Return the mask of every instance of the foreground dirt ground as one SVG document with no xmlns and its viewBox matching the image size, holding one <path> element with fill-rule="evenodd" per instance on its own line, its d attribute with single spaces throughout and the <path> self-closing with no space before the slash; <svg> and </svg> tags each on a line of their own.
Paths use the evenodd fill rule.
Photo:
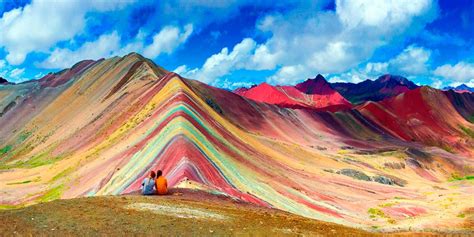
<svg viewBox="0 0 474 237">
<path fill-rule="evenodd" d="M 177 236 L 207 236 L 211 235 L 222 236 L 236 235 L 241 236 L 355 236 L 411 236 L 415 233 L 399 233 L 384 234 L 368 232 L 335 224 L 318 221 L 274 209 L 264 208 L 230 199 L 224 196 L 212 195 L 205 192 L 180 189 L 174 189 L 170 195 L 164 196 L 142 196 L 134 194 L 121 196 L 109 196 L 60 200 L 35 205 L 24 208 L 0 211 L 0 236 L 9 236 L 23 235 L 87 236 L 108 235 L 119 236 L 130 235 Z M 433 233 L 417 233 L 415 235 L 427 236 L 440 235 Z"/>
</svg>

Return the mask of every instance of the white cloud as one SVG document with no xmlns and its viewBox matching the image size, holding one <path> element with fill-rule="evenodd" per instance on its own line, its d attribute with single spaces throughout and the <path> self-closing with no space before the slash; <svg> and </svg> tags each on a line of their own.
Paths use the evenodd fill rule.
<svg viewBox="0 0 474 237">
<path fill-rule="evenodd" d="M 383 74 L 389 73 L 394 74 L 399 74 L 406 77 L 425 75 L 429 75 L 429 62 L 431 54 L 431 50 L 413 45 L 407 47 L 395 57 L 385 62 L 370 62 L 363 64 L 356 68 L 351 69 L 345 72 L 337 74 L 333 74 L 330 80 L 340 82 L 342 81 L 356 83 L 369 79 L 373 79 L 378 77 Z"/>
<path fill-rule="evenodd" d="M 311 77 L 311 72 L 308 71 L 307 68 L 301 65 L 294 65 L 290 66 L 284 66 L 278 69 L 276 73 L 273 75 L 267 78 L 268 83 L 273 83 L 279 85 L 293 84 L 298 81 L 300 81 L 303 79 Z"/>
<path fill-rule="evenodd" d="M 337 0 L 336 3 L 337 7 L 336 9 L 338 16 L 342 23 L 350 28 L 356 28 L 361 26 L 367 26 L 374 27 L 382 31 L 396 31 L 392 26 L 400 26 L 405 27 L 411 24 L 414 17 L 421 17 L 432 9 L 433 4 L 431 0 L 419 0 L 415 1 L 409 0 L 391 0 L 379 1 L 357 0 Z"/>
<path fill-rule="evenodd" d="M 332 75 L 329 79 L 330 82 L 345 82 L 358 83 L 364 81 L 364 80 L 380 76 L 380 74 L 372 72 L 373 73 L 368 72 L 363 69 L 351 69 L 349 71 L 335 75 Z"/>
<path fill-rule="evenodd" d="M 70 67 L 79 61 L 87 59 L 96 59 L 108 57 L 112 56 L 116 50 L 120 49 L 120 38 L 117 32 L 111 32 L 113 33 L 101 35 L 96 41 L 88 42 L 84 43 L 81 47 L 73 51 L 69 49 L 65 48 L 59 48 L 54 50 L 49 57 L 42 62 L 37 64 L 38 67 L 52 69 L 61 68 L 65 68 Z"/>
<path fill-rule="evenodd" d="M 474 64 L 472 63 L 468 63 L 461 61 L 454 65 L 448 64 L 443 65 L 438 67 L 434 70 L 434 74 L 438 76 L 440 76 L 448 80 L 453 80 L 456 82 L 463 83 L 463 82 L 467 83 L 472 82 L 474 81 Z"/>
<path fill-rule="evenodd" d="M 332 76 L 327 79 L 328 81 L 328 82 L 332 83 L 343 82 L 347 82 L 344 80 L 339 76 L 335 76 L 337 75 L 333 76 Z"/>
<path fill-rule="evenodd" d="M 336 5 L 336 12 L 330 11 L 318 11 L 312 7 L 302 6 L 284 13 L 272 13 L 260 19 L 257 24 L 257 29 L 262 33 L 270 36 L 267 41 L 257 45 L 249 57 L 242 57 L 242 62 L 225 63 L 225 69 L 220 70 L 214 69 L 211 77 L 205 80 L 211 81 L 221 77 L 239 68 L 258 70 L 276 70 L 274 75 L 268 76 L 267 81 L 282 84 L 289 84 L 319 73 L 343 73 L 370 58 L 376 49 L 411 34 L 416 34 L 424 25 L 432 20 L 437 13 L 437 4 L 430 0 L 418 0 L 414 1 L 402 0 L 381 1 L 357 0 L 351 1 L 337 0 Z M 429 58 L 422 49 L 414 47 L 390 63 L 374 63 L 366 66 L 372 72 L 389 70 L 389 65 L 398 65 L 401 71 L 421 73 L 425 68 L 423 68 L 424 58 Z M 361 73 L 353 72 L 350 76 L 350 80 L 355 82 L 365 79 Z M 409 61 L 416 57 L 422 60 L 408 66 Z M 209 62 L 217 59 L 216 54 L 208 58 Z M 203 68 L 192 71 L 201 73 L 207 69 Z M 222 51 L 218 55 L 223 55 L 229 53 Z"/>
<path fill-rule="evenodd" d="M 374 50 L 399 38 L 418 31 L 424 25 L 433 19 L 437 9 L 436 4 L 429 0 L 407 1 L 369 1 L 365 0 L 345 1 L 341 0 L 336 2 L 336 13 L 328 12 L 315 13 L 301 10 L 285 15 L 269 15 L 259 23 L 259 30 L 272 33 L 272 38 L 259 47 L 266 47 L 265 54 L 275 67 L 282 66 L 283 71 L 279 70 L 267 80 L 282 82 L 286 80 L 292 83 L 295 79 L 287 75 L 282 77 L 282 72 L 294 72 L 294 65 L 299 65 L 297 71 L 315 73 L 340 73 L 357 65 L 362 61 L 366 60 L 372 56 Z M 422 71 L 420 64 L 410 67 L 404 63 L 413 57 L 427 56 L 414 49 L 408 51 L 405 57 L 401 57 L 391 63 L 404 65 L 404 71 Z M 387 64 L 380 64 L 371 69 L 379 71 L 388 66 Z M 357 81 L 363 79 L 354 73 L 351 76 L 351 81 Z M 306 76 L 302 75 L 299 80 L 303 80 Z M 272 69 L 267 64 L 266 69 Z"/>
<path fill-rule="evenodd" d="M 86 42 L 77 49 L 73 50 L 66 48 L 57 48 L 43 61 L 36 64 L 38 67 L 50 69 L 59 69 L 69 67 L 81 60 L 90 59 L 96 60 L 101 58 L 105 58 L 118 55 L 121 56 L 133 52 L 143 53 L 145 57 L 155 58 L 161 54 L 164 53 L 170 54 L 186 41 L 193 29 L 192 25 L 187 24 L 181 32 L 179 27 L 171 26 L 166 26 L 158 33 L 153 36 L 153 42 L 149 45 L 144 45 L 144 43 L 147 33 L 141 30 L 137 34 L 134 40 L 122 47 L 121 44 L 121 36 L 115 31 L 108 34 L 104 34 L 94 41 Z"/>
<path fill-rule="evenodd" d="M 45 76 L 46 74 L 42 72 L 38 73 L 34 76 L 35 79 L 39 79 Z"/>
<path fill-rule="evenodd" d="M 428 62 L 431 55 L 431 51 L 421 47 L 413 46 L 415 45 L 410 45 L 402 51 L 399 55 L 392 59 L 388 63 L 390 72 L 394 72 L 409 75 L 420 75 L 428 73 Z"/>
<path fill-rule="evenodd" d="M 217 79 L 229 73 L 234 70 L 242 69 L 246 69 L 253 66 L 249 61 L 254 51 L 256 46 L 256 42 L 249 38 L 244 38 L 241 42 L 234 46 L 231 52 L 229 52 L 228 48 L 224 48 L 218 53 L 213 55 L 206 60 L 202 68 L 197 68 L 187 71 L 183 71 L 183 69 L 187 69 L 186 66 L 181 66 L 176 69 L 180 71 L 182 76 L 190 78 L 195 79 L 208 83 L 214 82 Z"/>
<path fill-rule="evenodd" d="M 240 81 L 231 81 L 227 79 L 217 79 L 214 83 L 214 85 L 219 87 L 228 89 L 233 90 L 237 88 L 243 87 L 247 87 L 247 88 L 251 87 L 254 83 L 250 82 Z"/>
<path fill-rule="evenodd" d="M 25 72 L 25 68 L 16 68 L 12 70 L 11 70 L 9 74 L 9 76 L 13 79 L 18 80 L 16 79 L 20 79 L 20 78 L 24 73 Z"/>
<path fill-rule="evenodd" d="M 435 79 L 431 85 L 434 89 L 435 88 L 440 89 L 443 83 L 441 82 L 443 81 L 437 80 Z"/>
<path fill-rule="evenodd" d="M 462 84 L 464 84 L 472 88 L 474 88 L 474 79 L 471 80 L 467 82 L 452 82 L 448 84 L 448 85 L 452 87 L 456 87 Z"/>
<path fill-rule="evenodd" d="M 0 37 L 0 47 L 4 47 L 8 53 L 6 57 L 7 61 L 13 65 L 21 64 L 29 53 L 35 51 L 45 52 L 58 42 L 68 40 L 81 33 L 84 28 L 86 19 L 85 18 L 86 13 L 94 11 L 106 11 L 118 9 L 130 3 L 131 1 L 122 0 L 116 1 L 101 1 L 85 0 L 57 1 L 35 0 L 22 8 L 17 8 L 3 14 L 0 20 L 0 29 L 2 29 L 2 37 Z"/>
<path fill-rule="evenodd" d="M 6 64 L 5 60 L 0 60 L 0 69 L 4 68 L 6 65 Z"/>
<path fill-rule="evenodd" d="M 376 63 L 371 62 L 367 63 L 364 69 L 364 73 L 368 75 L 378 75 L 383 74 L 388 72 L 388 69 L 389 63 L 386 62 L 382 63 L 380 62 Z"/>
<path fill-rule="evenodd" d="M 143 53 L 145 57 L 154 58 L 163 53 L 171 54 L 177 47 L 186 41 L 193 31 L 193 25 L 189 24 L 184 26 L 182 30 L 177 27 L 173 26 L 167 26 L 163 28 L 160 32 L 153 36 L 153 42 L 149 45 L 144 48 Z"/>
<path fill-rule="evenodd" d="M 172 71 L 174 72 L 181 75 L 183 74 L 183 75 L 189 71 L 188 67 L 186 65 L 182 65 L 180 66 L 179 66 L 175 69 Z"/>
</svg>

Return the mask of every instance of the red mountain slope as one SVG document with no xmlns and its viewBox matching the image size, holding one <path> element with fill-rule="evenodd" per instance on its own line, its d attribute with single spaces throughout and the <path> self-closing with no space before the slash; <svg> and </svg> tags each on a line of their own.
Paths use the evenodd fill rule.
<svg viewBox="0 0 474 237">
<path fill-rule="evenodd" d="M 233 92 L 250 99 L 261 102 L 278 105 L 279 106 L 289 108 L 306 108 L 327 110 L 332 111 L 351 107 L 351 104 L 347 100 L 331 87 L 331 86 L 320 74 L 314 79 L 309 79 L 302 83 L 298 84 L 295 86 L 273 86 L 265 83 L 249 88 L 238 88 Z"/>
<path fill-rule="evenodd" d="M 421 87 L 379 102 L 367 102 L 360 106 L 356 107 L 361 113 L 388 131 L 393 135 L 407 141 L 417 141 L 425 144 L 442 147 L 448 150 L 454 148 L 458 149 L 464 147 L 469 140 L 469 134 L 463 134 L 463 128 L 470 127 L 469 122 L 457 112 L 457 108 L 442 91 L 427 87 Z"/>
</svg>

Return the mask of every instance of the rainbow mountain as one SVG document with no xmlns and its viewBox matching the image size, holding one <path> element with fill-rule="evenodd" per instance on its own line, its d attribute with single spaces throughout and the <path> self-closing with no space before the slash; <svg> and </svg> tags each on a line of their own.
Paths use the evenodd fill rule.
<svg viewBox="0 0 474 237">
<path fill-rule="evenodd" d="M 0 207 L 10 208 L 58 199 L 100 195 L 120 195 L 138 190 L 142 180 L 152 170 L 162 169 L 170 186 L 201 189 L 264 206 L 276 208 L 308 217 L 366 229 L 399 230 L 422 230 L 431 228 L 453 230 L 472 229 L 471 219 L 458 217 L 472 213 L 474 146 L 474 98 L 472 94 L 438 90 L 428 87 L 419 87 L 380 101 L 370 101 L 332 112 L 301 108 L 288 108 L 252 100 L 231 92 L 188 79 L 166 70 L 137 54 L 132 53 L 123 57 L 81 61 L 69 69 L 50 74 L 39 80 L 13 85 L 0 85 Z"/>
</svg>

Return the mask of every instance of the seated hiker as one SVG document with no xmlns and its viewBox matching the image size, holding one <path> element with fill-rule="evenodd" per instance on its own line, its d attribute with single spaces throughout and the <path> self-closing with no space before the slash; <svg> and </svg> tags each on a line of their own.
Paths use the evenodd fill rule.
<svg viewBox="0 0 474 237">
<path fill-rule="evenodd" d="M 150 174 L 150 176 L 144 179 L 142 183 L 142 194 L 145 195 L 150 195 L 154 194 L 155 179 L 156 175 L 154 171 L 151 171 Z"/>
<path fill-rule="evenodd" d="M 167 194 L 168 189 L 167 188 L 167 179 L 162 175 L 162 171 L 160 170 L 158 170 L 157 173 L 157 177 L 155 182 L 156 184 L 156 188 L 157 194 L 162 195 Z"/>
</svg>

